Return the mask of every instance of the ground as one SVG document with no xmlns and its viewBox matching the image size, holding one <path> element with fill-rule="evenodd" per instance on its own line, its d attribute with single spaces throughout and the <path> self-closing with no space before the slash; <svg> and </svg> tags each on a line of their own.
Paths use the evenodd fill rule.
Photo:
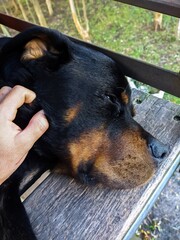
<svg viewBox="0 0 180 240">
<path fill-rule="evenodd" d="M 138 235 L 140 237 L 135 239 L 151 240 L 155 239 L 162 240 L 179 240 L 180 238 L 180 191 L 179 193 L 180 185 L 180 167 L 179 167 L 169 181 L 151 210 L 149 214 L 146 218 L 143 223 L 140 227 L 137 232 L 137 237 Z"/>
</svg>

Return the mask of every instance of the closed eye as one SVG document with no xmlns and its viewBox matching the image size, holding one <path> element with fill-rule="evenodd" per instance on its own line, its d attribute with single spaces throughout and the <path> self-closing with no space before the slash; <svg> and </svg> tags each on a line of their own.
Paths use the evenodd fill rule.
<svg viewBox="0 0 180 240">
<path fill-rule="evenodd" d="M 109 103 L 113 105 L 110 106 L 114 106 L 113 111 L 115 114 L 117 118 L 120 114 L 121 112 L 122 114 L 122 107 L 120 102 L 116 95 L 112 94 L 110 94 L 106 93 L 105 96 L 105 100 L 109 102 Z"/>
<path fill-rule="evenodd" d="M 115 104 L 116 104 L 118 100 L 116 96 L 112 94 L 105 94 L 106 99 L 107 99 L 111 102 Z"/>
</svg>

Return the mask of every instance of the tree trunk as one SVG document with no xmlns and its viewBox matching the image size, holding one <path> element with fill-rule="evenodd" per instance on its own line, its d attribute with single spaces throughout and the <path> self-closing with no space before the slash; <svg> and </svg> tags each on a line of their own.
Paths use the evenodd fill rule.
<svg viewBox="0 0 180 240">
<path fill-rule="evenodd" d="M 177 34 L 177 39 L 180 40 L 180 18 L 178 21 L 177 29 L 177 33 L 176 36 Z"/>
<path fill-rule="evenodd" d="M 85 0 L 82 0 L 83 9 L 83 13 L 86 26 L 86 31 L 89 32 L 89 24 L 87 16 L 86 5 L 85 4 Z"/>
<path fill-rule="evenodd" d="M 25 21 L 28 21 L 28 16 L 27 18 L 26 12 L 21 2 L 21 0 L 19 0 L 17 1 L 20 9 L 22 13 L 23 17 Z"/>
<path fill-rule="evenodd" d="M 52 16 L 53 14 L 52 1 L 50 0 L 46 0 L 46 4 L 48 9 L 49 15 Z"/>
<path fill-rule="evenodd" d="M 31 0 L 32 3 L 37 16 L 39 21 L 40 25 L 43 26 L 47 27 L 46 19 L 45 18 L 42 11 L 39 3 L 38 0 Z"/>
<path fill-rule="evenodd" d="M 18 6 L 16 2 L 14 1 L 16 0 L 12 0 L 12 3 L 15 9 L 15 15 L 18 11 Z"/>
<path fill-rule="evenodd" d="M 34 12 L 33 10 L 32 12 L 29 2 L 29 0 L 26 0 L 26 4 L 28 9 L 28 11 L 31 17 L 33 23 L 36 23 L 36 20 L 33 14 Z"/>
<path fill-rule="evenodd" d="M 83 28 L 78 19 L 75 7 L 74 2 L 73 0 L 69 0 L 69 2 L 71 10 L 73 20 L 75 25 L 78 32 L 82 38 L 84 40 L 90 42 L 89 29 L 88 23 L 87 20 L 86 10 L 85 6 L 85 2 L 83 1 L 84 3 L 83 8 L 83 12 L 86 19 L 86 29 Z"/>
<path fill-rule="evenodd" d="M 4 36 L 10 37 L 10 34 L 6 27 L 0 24 L 0 26 Z"/>
<path fill-rule="evenodd" d="M 2 6 L 4 10 L 7 15 L 10 15 L 7 9 L 5 4 L 2 2 Z"/>
</svg>

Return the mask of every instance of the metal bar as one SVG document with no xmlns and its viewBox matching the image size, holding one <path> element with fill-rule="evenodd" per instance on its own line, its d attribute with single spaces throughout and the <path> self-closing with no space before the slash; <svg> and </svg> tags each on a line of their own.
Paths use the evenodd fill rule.
<svg viewBox="0 0 180 240">
<path fill-rule="evenodd" d="M 176 17 L 180 18 L 180 1 L 178 0 L 116 0 L 116 1 L 125 3 L 126 4 L 132 5 L 146 9 L 154 11 L 159 12 Z"/>
</svg>

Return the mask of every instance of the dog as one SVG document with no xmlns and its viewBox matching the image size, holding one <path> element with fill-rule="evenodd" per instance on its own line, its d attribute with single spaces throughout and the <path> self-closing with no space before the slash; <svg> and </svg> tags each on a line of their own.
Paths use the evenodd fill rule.
<svg viewBox="0 0 180 240">
<path fill-rule="evenodd" d="M 11 177 L 0 186 L 0 240 L 32 240 L 36 239 L 19 196 L 19 186 L 29 169 L 37 169 L 41 166 L 65 173 L 77 179 L 86 184 L 104 184 L 109 187 L 122 189 L 132 188 L 144 184 L 151 178 L 159 163 L 167 154 L 168 148 L 148 133 L 133 119 L 134 109 L 131 100 L 131 91 L 126 78 L 121 71 L 121 67 L 112 59 L 100 52 L 84 46 L 80 43 L 76 43 L 57 31 L 39 27 L 33 27 L 12 38 L 1 38 L 0 43 L 0 87 L 7 85 L 11 87 L 21 85 L 34 91 L 37 96 L 33 103 L 20 108 L 15 121 L 22 129 L 26 127 L 32 116 L 41 109 L 43 109 L 50 125 L 48 130 L 36 143 L 30 151 L 25 161 Z"/>
</svg>

